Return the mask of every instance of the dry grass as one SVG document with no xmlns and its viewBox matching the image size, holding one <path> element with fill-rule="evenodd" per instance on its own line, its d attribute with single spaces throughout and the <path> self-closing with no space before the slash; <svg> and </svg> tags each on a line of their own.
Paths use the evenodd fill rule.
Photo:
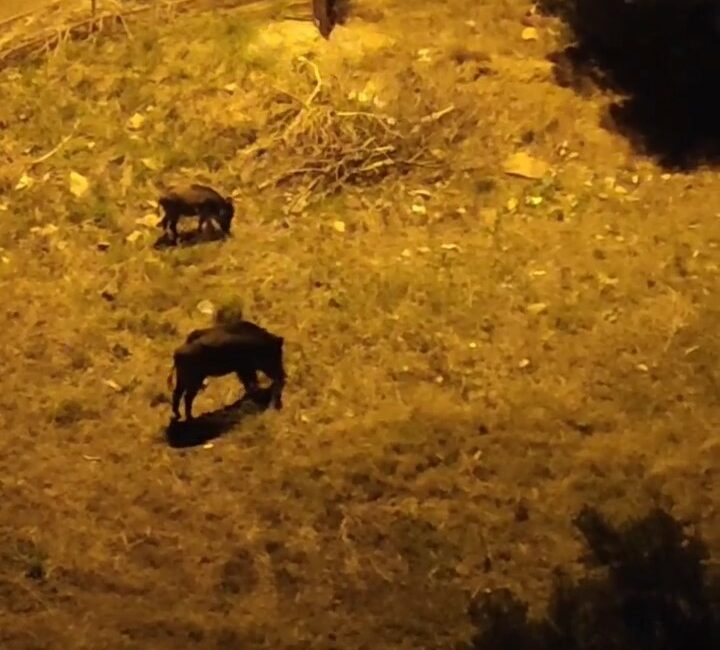
<svg viewBox="0 0 720 650">
<path fill-rule="evenodd" d="M 622 519 L 658 504 L 695 521 L 716 554 L 720 544 L 718 521 L 718 266 L 720 187 L 710 172 L 668 177 L 597 126 L 599 104 L 553 86 L 542 58 L 553 42 L 525 43 L 518 37 L 522 9 L 498 0 L 461 15 L 453 4 L 417 3 L 402 16 L 386 1 L 380 22 L 353 20 L 326 44 L 304 24 L 248 27 L 236 14 L 185 16 L 166 26 L 134 24 L 132 37 L 68 44 L 50 61 L 0 72 L 0 104 L 11 126 L 0 133 L 0 147 L 7 157 L 0 203 L 0 279 L 3 325 L 0 460 L 0 644 L 4 648 L 447 648 L 470 633 L 464 605 L 476 590 L 508 585 L 541 609 L 557 564 L 580 570 L 570 518 L 587 501 Z M 170 449 L 162 437 L 170 409 L 161 399 L 172 350 L 189 330 L 208 321 L 196 308 L 201 300 L 242 303 L 246 316 L 286 337 L 289 380 L 285 410 L 249 416 L 209 448 Z M 153 249 L 154 230 L 140 223 L 161 185 L 190 176 L 236 194 L 238 210 L 232 240 L 170 250 Z M 553 174 L 536 182 L 503 175 L 500 162 L 518 149 L 548 161 Z M 230 379 L 215 381 L 197 400 L 198 413 L 232 401 L 239 389 Z M 87 177 L 90 189 L 81 199 L 68 192 L 70 170 Z M 24 172 L 34 182 L 15 190 Z"/>
</svg>

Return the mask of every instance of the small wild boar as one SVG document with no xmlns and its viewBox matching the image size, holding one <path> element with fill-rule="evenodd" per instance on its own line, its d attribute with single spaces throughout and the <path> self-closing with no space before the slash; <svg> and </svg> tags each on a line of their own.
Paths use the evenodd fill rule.
<svg viewBox="0 0 720 650">
<path fill-rule="evenodd" d="M 195 330 L 189 334 L 184 344 L 177 348 L 174 354 L 174 365 L 168 377 L 168 388 L 172 390 L 172 408 L 174 417 L 179 419 L 180 400 L 184 397 L 185 417 L 188 421 L 192 419 L 192 403 L 198 393 L 202 390 L 205 379 L 235 373 L 249 396 L 258 390 L 257 372 L 261 371 L 273 381 L 271 402 L 277 410 L 282 408 L 282 394 L 286 377 L 283 362 L 283 339 L 248 321 L 236 321 L 205 329 Z M 173 375 L 175 375 L 175 386 L 173 390 Z"/>
<path fill-rule="evenodd" d="M 199 217 L 198 232 L 201 232 L 206 222 L 213 220 L 225 235 L 229 234 L 234 211 L 234 206 L 230 197 L 223 197 L 215 190 L 207 186 L 196 184 L 172 188 L 158 200 L 158 205 L 164 210 L 164 215 L 159 225 L 167 231 L 169 228 L 174 242 L 178 240 L 177 225 L 180 218 L 186 216 L 195 216 Z"/>
</svg>

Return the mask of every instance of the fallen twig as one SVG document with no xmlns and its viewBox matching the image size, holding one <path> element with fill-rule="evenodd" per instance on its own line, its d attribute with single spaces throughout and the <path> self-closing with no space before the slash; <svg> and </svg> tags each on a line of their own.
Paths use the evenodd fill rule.
<svg viewBox="0 0 720 650">
<path fill-rule="evenodd" d="M 447 108 L 432 113 L 432 114 L 425 116 L 421 118 L 421 123 L 425 123 L 438 120 L 444 116 L 455 110 L 455 106 L 451 104 Z"/>
<path fill-rule="evenodd" d="M 337 111 L 336 114 L 340 117 L 356 117 L 360 116 L 372 119 L 376 121 L 389 133 L 396 137 L 402 137 L 399 133 L 390 128 L 386 122 L 390 119 L 388 118 L 371 112 L 359 111 Z"/>
<path fill-rule="evenodd" d="M 322 86 L 322 79 L 317 65 L 303 56 L 299 56 L 298 60 L 311 68 L 315 77 L 315 86 L 310 94 L 304 103 L 304 109 L 308 110 L 319 93 Z M 301 110 L 289 124 L 283 132 L 282 138 L 287 144 L 287 137 L 291 131 L 295 128 L 300 121 L 303 115 L 303 110 Z"/>
<path fill-rule="evenodd" d="M 28 169 L 29 169 L 47 160 L 58 152 L 73 136 L 77 127 L 77 123 L 73 128 L 72 132 L 66 136 L 54 147 L 46 153 L 38 158 L 31 161 L 28 165 Z"/>
</svg>

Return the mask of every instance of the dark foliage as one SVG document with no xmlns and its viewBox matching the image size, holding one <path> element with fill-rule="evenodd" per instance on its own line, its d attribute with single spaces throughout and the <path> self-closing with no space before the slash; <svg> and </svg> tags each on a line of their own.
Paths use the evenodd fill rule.
<svg viewBox="0 0 720 650">
<path fill-rule="evenodd" d="M 699 539 L 685 536 L 682 526 L 664 511 L 658 511 L 616 529 L 608 524 L 596 511 L 585 508 L 575 522 L 590 548 L 589 563 L 600 571 L 577 583 L 559 575 L 546 618 L 538 621 L 528 620 L 526 606 L 507 590 L 486 594 L 473 603 L 469 614 L 477 631 L 470 646 L 475 650 L 643 650 L 713 650 L 720 647 L 720 578 L 706 576 L 704 567 L 707 551 Z"/>
<path fill-rule="evenodd" d="M 702 163 L 716 163 L 720 155 L 720 95 L 715 90 L 720 75 L 720 3 L 713 0 L 540 0 L 541 9 L 564 19 L 572 30 L 575 42 L 555 57 L 558 82 L 579 87 L 589 75 L 598 83 L 621 94 L 625 98 L 611 106 L 607 123 L 631 138 L 640 149 L 658 158 L 661 163 L 671 168 L 690 168 Z"/>
</svg>

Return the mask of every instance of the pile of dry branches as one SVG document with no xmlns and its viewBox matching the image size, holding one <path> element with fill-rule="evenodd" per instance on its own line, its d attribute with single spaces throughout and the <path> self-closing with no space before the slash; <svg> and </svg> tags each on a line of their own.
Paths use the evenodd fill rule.
<svg viewBox="0 0 720 650">
<path fill-rule="evenodd" d="M 429 130 L 434 123 L 453 110 L 453 106 L 431 113 L 415 122 L 411 122 L 368 110 L 338 110 L 331 97 L 332 92 L 322 79 L 317 65 L 303 56 L 297 62 L 312 74 L 312 89 L 306 98 L 302 99 L 285 91 L 276 90 L 267 97 L 266 109 L 273 117 L 267 134 L 244 152 L 259 168 L 273 170 L 273 174 L 259 185 L 260 189 L 271 187 L 294 189 L 292 207 L 298 208 L 331 195 L 348 185 L 365 186 L 379 182 L 391 173 L 402 174 L 416 167 L 438 167 L 439 161 L 432 155 L 429 143 Z"/>
</svg>

